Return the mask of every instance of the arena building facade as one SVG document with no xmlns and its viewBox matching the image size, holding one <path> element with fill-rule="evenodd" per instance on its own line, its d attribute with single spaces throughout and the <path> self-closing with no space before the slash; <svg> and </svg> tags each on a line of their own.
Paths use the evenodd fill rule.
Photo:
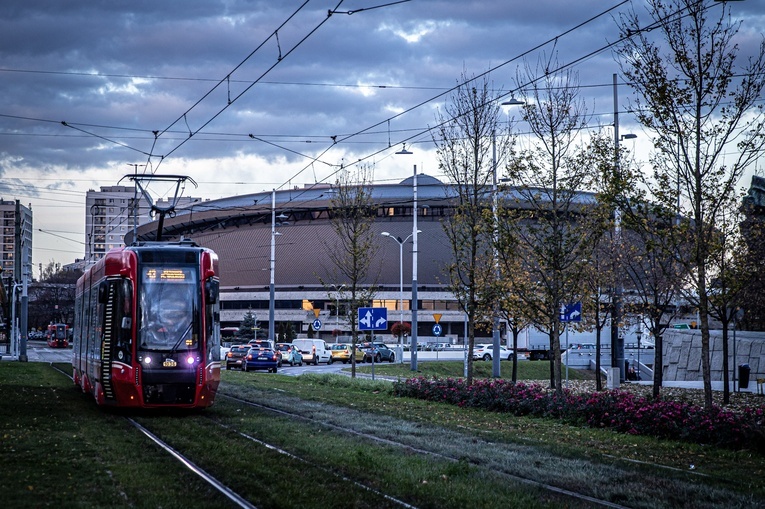
<svg viewBox="0 0 765 509">
<path fill-rule="evenodd" d="M 291 324 L 294 332 L 333 340 L 333 330 L 347 336 L 350 328 L 343 310 L 343 301 L 347 296 L 347 281 L 335 275 L 339 272 L 328 255 L 338 241 L 330 220 L 333 192 L 331 185 L 320 184 L 205 201 L 179 210 L 174 218 L 164 218 L 163 240 L 189 239 L 218 253 L 220 262 L 221 306 L 221 326 L 223 331 L 236 329 L 249 309 L 255 314 L 261 329 L 268 329 L 270 300 L 270 269 L 272 230 L 272 214 L 277 215 L 274 264 L 274 321 L 277 334 Z M 418 246 L 417 343 L 440 342 L 463 343 L 466 319 L 448 285 L 447 265 L 452 259 L 452 250 L 441 223 L 452 212 L 450 186 L 431 176 L 421 174 L 416 176 Z M 404 240 L 413 233 L 414 177 L 410 177 L 397 184 L 371 185 L 371 202 L 377 209 L 372 229 L 377 249 L 372 266 L 363 284 L 376 286 L 375 300 L 369 306 L 387 308 L 389 326 L 399 321 L 412 322 L 412 268 L 413 246 L 411 238 L 404 244 L 402 257 L 398 242 L 381 234 L 385 232 Z M 137 234 L 138 241 L 155 240 L 157 222 L 140 225 Z M 440 315 L 441 337 L 433 336 L 434 315 Z M 403 308 L 400 304 L 400 256 L 403 268 Z M 314 310 L 318 310 L 321 329 L 313 333 L 312 325 L 316 317 Z M 376 333 L 387 341 L 392 339 L 388 330 Z M 476 332 L 490 342 L 491 330 Z M 503 326 L 503 344 L 506 338 Z"/>
</svg>

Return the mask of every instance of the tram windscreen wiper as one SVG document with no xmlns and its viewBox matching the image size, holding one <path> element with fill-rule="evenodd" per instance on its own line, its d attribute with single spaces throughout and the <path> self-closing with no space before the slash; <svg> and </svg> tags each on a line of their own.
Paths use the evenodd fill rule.
<svg viewBox="0 0 765 509">
<path fill-rule="evenodd" d="M 173 346 L 171 350 L 171 353 L 176 353 L 178 348 L 180 346 L 184 339 L 190 331 L 192 327 L 192 323 L 190 323 L 183 333 L 180 336 L 177 341 Z"/>
</svg>

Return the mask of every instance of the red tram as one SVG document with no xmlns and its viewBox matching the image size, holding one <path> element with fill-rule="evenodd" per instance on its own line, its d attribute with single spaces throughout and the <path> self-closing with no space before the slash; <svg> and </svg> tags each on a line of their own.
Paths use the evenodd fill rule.
<svg viewBox="0 0 765 509">
<path fill-rule="evenodd" d="M 60 322 L 59 324 L 52 324 L 48 325 L 48 329 L 45 335 L 46 337 L 47 345 L 52 348 L 67 348 L 69 345 L 68 336 L 69 330 L 69 326 Z"/>
<path fill-rule="evenodd" d="M 99 405 L 123 407 L 168 407 L 189 408 L 206 407 L 213 404 L 220 379 L 219 284 L 217 254 L 188 241 L 174 243 L 158 242 L 112 249 L 77 281 L 73 346 L 73 380 L 84 392 L 92 394 Z"/>
</svg>

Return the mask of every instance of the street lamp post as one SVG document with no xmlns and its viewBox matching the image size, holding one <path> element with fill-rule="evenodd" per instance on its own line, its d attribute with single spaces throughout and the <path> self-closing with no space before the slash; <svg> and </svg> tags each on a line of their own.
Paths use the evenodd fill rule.
<svg viewBox="0 0 765 509">
<path fill-rule="evenodd" d="M 418 253 L 418 233 L 417 222 L 418 216 L 417 193 L 417 166 L 413 165 L 413 228 L 412 232 L 413 244 L 412 283 L 412 303 L 411 348 L 411 371 L 417 371 L 417 352 L 418 320 L 417 314 L 418 308 L 417 281 Z M 397 155 L 411 155 L 413 152 L 406 150 L 405 144 L 401 151 L 396 152 Z"/>
<path fill-rule="evenodd" d="M 340 290 L 346 286 L 345 284 L 341 284 L 340 286 L 333 284 L 331 286 L 335 289 L 336 295 L 336 325 L 339 329 L 339 321 L 340 311 L 339 304 Z"/>
<path fill-rule="evenodd" d="M 404 294 L 403 289 L 403 246 L 409 239 L 413 237 L 414 232 L 402 240 L 401 237 L 397 237 L 392 235 L 387 231 L 380 234 L 393 240 L 398 243 L 399 247 L 399 251 L 400 265 L 399 263 L 400 283 L 399 287 L 400 293 L 400 301 L 399 305 L 400 315 L 400 324 L 403 325 L 404 310 L 403 307 Z M 420 232 L 418 229 L 418 233 Z"/>
<path fill-rule="evenodd" d="M 272 189 L 272 214 L 271 235 L 270 258 L 270 274 L 269 297 L 269 338 L 276 342 L 275 327 L 275 248 L 276 236 L 281 235 L 276 229 L 276 221 L 277 217 L 275 211 L 275 206 L 276 200 L 275 189 Z M 286 217 L 280 213 L 279 220 L 286 219 Z M 279 224 L 288 224 L 282 222 Z"/>
<path fill-rule="evenodd" d="M 619 324 L 622 318 L 622 297 L 623 289 L 620 281 L 616 281 L 612 297 L 611 322 L 611 367 L 619 367 L 620 378 L 620 382 L 624 382 L 626 378 L 626 367 L 624 355 L 624 341 L 619 332 Z M 617 174 L 620 170 L 620 152 L 619 145 L 621 140 L 626 139 L 633 139 L 637 137 L 635 134 L 626 134 L 622 136 L 619 135 L 619 114 L 618 107 L 617 74 L 613 73 L 613 82 L 614 122 L 614 169 Z M 618 207 L 614 211 L 614 237 L 617 244 L 621 243 L 621 213 Z"/>
<path fill-rule="evenodd" d="M 275 195 L 275 188 L 272 191 L 272 214 L 271 235 L 270 258 L 270 274 L 269 297 L 269 333 L 270 339 L 276 340 L 275 331 L 275 312 L 274 308 L 275 304 L 275 277 L 274 273 L 275 267 L 275 242 L 276 234 Z"/>
</svg>

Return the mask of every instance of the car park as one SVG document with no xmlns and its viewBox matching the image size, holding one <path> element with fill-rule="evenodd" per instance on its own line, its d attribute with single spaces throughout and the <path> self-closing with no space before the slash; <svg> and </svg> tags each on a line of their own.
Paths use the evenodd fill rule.
<svg viewBox="0 0 765 509">
<path fill-rule="evenodd" d="M 393 363 L 395 360 L 395 352 L 387 347 L 384 343 L 371 343 L 367 342 L 360 345 L 360 348 L 363 353 L 363 362 L 374 362 L 378 363 L 384 360 Z"/>
<path fill-rule="evenodd" d="M 291 344 L 287 343 L 277 343 L 276 347 L 281 356 L 281 364 L 288 364 L 291 366 L 297 365 L 302 366 L 303 362 L 303 357 L 299 350 Z"/>
<path fill-rule="evenodd" d="M 242 361 L 242 370 L 246 372 L 251 370 L 264 369 L 269 372 L 276 373 L 278 369 L 281 357 L 280 353 L 270 349 L 255 347 L 251 347 L 243 358 Z"/>
<path fill-rule="evenodd" d="M 225 363 L 226 361 L 226 369 L 229 370 L 233 368 L 237 368 L 241 369 L 242 365 L 242 360 L 249 350 L 251 348 L 247 345 L 233 345 L 226 354 Z"/>
<path fill-rule="evenodd" d="M 493 359 L 494 348 L 492 344 L 480 344 L 475 346 L 473 352 L 473 360 L 480 360 L 489 361 Z M 499 356 L 501 360 L 512 360 L 513 356 L 513 350 L 500 345 L 499 348 Z"/>
</svg>

